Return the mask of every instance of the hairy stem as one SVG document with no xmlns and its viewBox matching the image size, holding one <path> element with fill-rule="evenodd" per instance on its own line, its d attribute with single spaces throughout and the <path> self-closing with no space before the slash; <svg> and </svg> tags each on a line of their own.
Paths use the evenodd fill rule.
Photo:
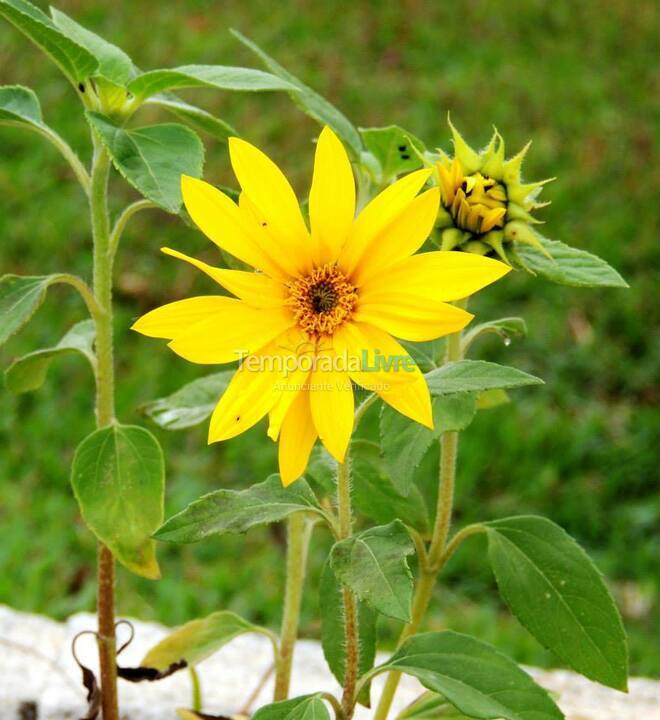
<svg viewBox="0 0 660 720">
<path fill-rule="evenodd" d="M 95 319 L 96 331 L 96 413 L 97 427 L 102 428 L 114 422 L 114 389 L 112 295 L 112 257 L 109 251 L 110 234 L 107 201 L 107 192 L 110 161 L 108 154 L 95 143 L 90 192 L 90 207 L 94 247 L 94 295 L 101 312 Z M 114 559 L 110 549 L 99 543 L 98 553 L 97 602 L 99 662 L 102 699 L 102 720 L 118 720 L 117 676 L 116 671 L 116 645 L 114 603 Z"/>
<path fill-rule="evenodd" d="M 275 677 L 274 702 L 287 699 L 289 691 L 293 656 L 298 633 L 301 605 L 306 569 L 309 542 L 313 525 L 305 517 L 304 513 L 295 513 L 288 519 L 287 530 L 287 560 L 285 598 L 279 647 L 276 660 Z"/>
<path fill-rule="evenodd" d="M 356 690 L 359 662 L 358 617 L 356 596 L 345 587 L 342 592 L 344 611 L 344 638 L 346 658 L 342 702 L 342 707 L 346 720 L 350 720 L 353 714 L 356 696 Z M 337 480 L 337 490 L 339 525 L 339 540 L 351 537 L 352 532 L 351 486 L 350 462 L 347 456 L 345 463 L 338 465 Z"/>
<path fill-rule="evenodd" d="M 109 254 L 114 258 L 122 235 L 125 228 L 129 221 L 134 215 L 143 210 L 157 207 L 154 203 L 146 199 L 142 199 L 134 202 L 127 206 L 118 217 L 112 229 L 109 242 Z"/>
<path fill-rule="evenodd" d="M 446 551 L 452 516 L 458 443 L 458 432 L 450 431 L 442 434 L 440 440 L 441 449 L 438 494 L 435 521 L 432 536 L 424 562 L 420 562 L 420 576 L 416 584 L 410 623 L 404 627 L 399 637 L 398 646 L 417 632 L 426 614 L 438 575 L 449 555 Z M 399 684 L 401 674 L 393 671 L 388 676 L 373 720 L 386 720 Z M 445 362 L 453 362 L 461 359 L 461 332 L 448 336 L 447 341 Z"/>
</svg>

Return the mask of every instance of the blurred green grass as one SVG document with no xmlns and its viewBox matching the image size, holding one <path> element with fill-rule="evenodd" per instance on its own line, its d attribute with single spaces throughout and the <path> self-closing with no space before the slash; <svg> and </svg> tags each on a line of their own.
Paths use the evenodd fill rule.
<svg viewBox="0 0 660 720">
<path fill-rule="evenodd" d="M 658 8 L 651 0 L 571 3 L 517 0 L 507 3 L 368 2 L 169 1 L 119 0 L 111 8 L 80 0 L 62 0 L 61 9 L 124 48 L 143 69 L 190 63 L 257 64 L 226 30 L 233 26 L 255 39 L 287 67 L 332 100 L 360 126 L 399 123 L 432 144 L 448 147 L 447 110 L 472 144 L 485 143 L 495 123 L 513 153 L 530 138 L 535 140 L 526 165 L 527 178 L 558 176 L 543 194 L 554 202 L 544 213 L 547 235 L 601 255 L 620 270 L 632 285 L 630 291 L 562 289 L 517 273 L 482 294 L 473 304 L 480 319 L 523 314 L 531 330 L 528 339 L 506 348 L 489 339 L 478 348 L 482 357 L 519 366 L 546 379 L 546 387 L 516 392 L 514 404 L 481 414 L 461 441 L 457 523 L 524 512 L 546 514 L 580 540 L 614 584 L 630 634 L 633 672 L 660 676 L 656 643 L 660 512 L 654 378 L 660 354 L 653 323 L 658 316 L 652 269 L 658 258 L 654 215 L 659 174 L 654 161 L 658 107 L 654 102 Z M 94 542 L 78 517 L 67 478 L 74 445 L 93 428 L 90 376 L 83 364 L 71 358 L 54 367 L 43 389 L 14 399 L 3 390 L 0 399 L 0 602 L 58 617 L 93 606 Z M 224 606 L 256 620 L 276 626 L 281 594 L 284 550 L 281 530 L 272 528 L 184 547 L 162 546 L 163 580 L 155 584 L 119 572 L 119 611 L 173 624 Z M 141 421 L 137 407 L 206 372 L 174 357 L 164 346 L 129 333 L 130 320 L 155 305 L 210 287 L 191 270 L 158 254 L 163 244 L 215 259 L 204 238 L 169 217 L 154 211 L 135 220 L 127 232 L 117 268 L 117 335 L 118 411 L 123 421 Z M 32 274 L 69 269 L 90 277 L 89 227 L 83 199 L 54 151 L 26 133 L 0 128 L 0 271 Z M 202 493 L 219 487 L 242 486 L 265 478 L 275 467 L 275 450 L 260 427 L 227 444 L 206 448 L 204 428 L 180 434 L 158 433 L 168 462 L 167 513 L 171 514 Z M 498 601 L 477 539 L 451 562 L 428 624 L 477 633 L 524 662 L 553 666 L 558 661 L 537 646 Z M 281 96 L 252 96 L 196 91 L 189 96 L 229 121 L 281 163 L 302 192 L 309 180 L 316 126 Z M 0 83 L 31 85 L 41 97 L 46 119 L 87 158 L 87 131 L 72 93 L 54 67 L 13 28 L 0 24 Z M 14 357 L 55 340 L 83 314 L 79 300 L 57 288 L 26 330 L 0 353 L 3 368 Z M 225 147 L 207 142 L 207 179 L 231 183 Z M 316 584 L 329 539 L 319 533 L 311 560 L 310 585 Z M 304 633 L 316 635 L 316 599 L 311 591 L 304 609 Z M 115 210 L 133 194 L 117 182 Z M 397 627 L 383 622 L 384 638 L 394 639 Z M 144 109 L 137 120 L 145 123 L 159 116 Z M 432 456 L 419 472 L 434 473 Z"/>
</svg>

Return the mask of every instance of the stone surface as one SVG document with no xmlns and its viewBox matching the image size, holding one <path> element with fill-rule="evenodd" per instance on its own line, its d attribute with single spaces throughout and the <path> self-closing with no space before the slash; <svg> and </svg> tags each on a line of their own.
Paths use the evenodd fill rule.
<svg viewBox="0 0 660 720">
<path fill-rule="evenodd" d="M 32 716 L 19 712 L 22 703 L 36 703 L 38 720 L 75 720 L 85 713 L 84 692 L 80 683 L 80 672 L 71 655 L 71 641 L 79 631 L 94 629 L 94 618 L 87 614 L 77 614 L 62 625 L 41 616 L 18 612 L 0 605 L 0 720 L 21 720 Z M 538 682 L 552 692 L 569 720 L 660 720 L 660 682 L 647 679 L 632 679 L 628 696 L 603 687 L 568 671 L 548 671 L 528 669 Z M 206 712 L 231 715 L 239 711 L 271 664 L 270 642 L 264 637 L 248 635 L 236 639 L 199 667 Z M 176 720 L 175 708 L 190 705 L 190 683 L 187 671 L 183 671 L 157 683 L 133 684 L 119 681 L 123 720 Z M 292 694 L 298 695 L 320 690 L 338 691 L 336 683 L 328 671 L 319 644 L 311 641 L 301 641 L 296 648 Z M 136 666 L 146 650 L 167 633 L 167 628 L 154 624 L 135 621 L 135 639 L 122 655 L 120 665 Z M 89 635 L 80 637 L 76 647 L 81 661 L 92 669 L 96 668 L 94 638 Z M 400 709 L 419 695 L 422 687 L 414 680 L 404 677 L 397 698 L 396 708 Z M 269 701 L 272 685 L 272 678 L 258 695 L 254 708 Z M 373 712 L 360 708 L 356 715 L 357 720 L 368 720 Z M 376 678 L 372 695 L 377 698 L 383 678 Z M 126 634 L 126 628 L 120 628 L 121 637 Z"/>
</svg>

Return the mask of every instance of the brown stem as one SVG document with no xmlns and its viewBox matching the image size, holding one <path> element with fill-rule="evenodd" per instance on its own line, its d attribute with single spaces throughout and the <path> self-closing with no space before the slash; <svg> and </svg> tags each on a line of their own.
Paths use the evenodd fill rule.
<svg viewBox="0 0 660 720">
<path fill-rule="evenodd" d="M 118 720 L 117 674 L 116 665 L 116 643 L 114 605 L 114 559 L 110 550 L 104 544 L 99 544 L 98 553 L 98 591 L 97 606 L 98 628 L 97 640 L 99 653 L 100 675 L 100 682 L 102 690 L 102 720 Z"/>
</svg>

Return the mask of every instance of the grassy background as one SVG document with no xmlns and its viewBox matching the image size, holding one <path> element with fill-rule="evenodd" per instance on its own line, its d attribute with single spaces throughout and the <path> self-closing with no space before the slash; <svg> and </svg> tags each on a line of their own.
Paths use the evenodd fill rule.
<svg viewBox="0 0 660 720">
<path fill-rule="evenodd" d="M 522 274 L 507 278 L 474 301 L 480 319 L 520 313 L 529 321 L 530 337 L 507 348 L 489 339 L 478 347 L 480 357 L 513 364 L 546 378 L 546 387 L 516 392 L 515 404 L 481 414 L 461 441 L 457 523 L 524 512 L 547 514 L 581 541 L 613 583 L 630 634 L 632 669 L 637 674 L 660 675 L 660 660 L 651 630 L 657 626 L 659 523 L 656 396 L 651 385 L 659 359 L 658 337 L 649 330 L 658 314 L 650 269 L 657 255 L 653 221 L 658 179 L 654 161 L 654 64 L 659 12 L 652 0 L 467 2 L 310 2 L 117 0 L 110 11 L 98 3 L 60 0 L 61 9 L 123 47 L 143 69 L 190 63 L 257 64 L 226 31 L 232 25 L 255 39 L 291 70 L 331 99 L 360 126 L 399 123 L 430 143 L 448 147 L 447 110 L 474 145 L 484 143 L 495 123 L 514 152 L 531 138 L 535 139 L 526 167 L 527 178 L 559 176 L 547 189 L 546 234 L 602 255 L 629 279 L 631 290 L 579 290 L 552 286 Z M 93 429 L 90 375 L 80 360 L 68 359 L 54 367 L 43 389 L 15 399 L 0 391 L 0 602 L 58 617 L 93 606 L 94 542 L 78 517 L 68 482 L 68 467 L 77 442 Z M 120 612 L 174 624 L 224 606 L 271 625 L 278 624 L 284 550 L 280 529 L 271 528 L 185 547 L 162 547 L 163 580 L 155 584 L 119 572 Z M 210 287 L 195 272 L 157 253 L 164 243 L 215 261 L 208 242 L 170 217 L 150 211 L 132 222 L 117 267 L 117 330 L 118 412 L 124 422 L 141 422 L 137 406 L 206 372 L 173 356 L 164 346 L 128 332 L 132 318 L 157 305 Z M 0 271 L 33 275 L 69 269 L 90 277 L 89 225 L 83 198 L 53 149 L 28 133 L 0 128 Z M 240 487 L 265 478 L 275 467 L 275 450 L 260 427 L 227 444 L 206 448 L 205 428 L 178 434 L 158 433 L 168 461 L 167 514 L 171 514 L 202 493 L 221 487 Z M 428 624 L 478 633 L 521 661 L 551 666 L 558 661 L 538 647 L 498 601 L 478 538 L 451 562 Z M 281 96 L 246 96 L 208 91 L 191 92 L 196 101 L 221 115 L 276 158 L 303 192 L 309 182 L 315 125 Z M 87 132 L 76 99 L 56 69 L 12 27 L 0 24 L 0 84 L 23 83 L 38 91 L 48 121 L 88 158 Z M 2 367 L 13 357 L 57 340 L 82 314 L 81 302 L 64 289 L 54 289 L 28 329 L 0 352 Z M 208 142 L 206 176 L 213 182 L 231 182 L 225 147 Z M 316 583 L 329 538 L 318 533 L 311 563 L 311 584 Z M 304 633 L 318 634 L 315 593 L 310 592 L 304 610 Z M 134 195 L 123 184 L 115 183 L 116 210 Z M 394 638 L 395 624 L 382 623 L 384 638 Z M 159 116 L 143 109 L 138 119 L 145 123 Z M 431 456 L 420 472 L 434 473 Z"/>
</svg>

